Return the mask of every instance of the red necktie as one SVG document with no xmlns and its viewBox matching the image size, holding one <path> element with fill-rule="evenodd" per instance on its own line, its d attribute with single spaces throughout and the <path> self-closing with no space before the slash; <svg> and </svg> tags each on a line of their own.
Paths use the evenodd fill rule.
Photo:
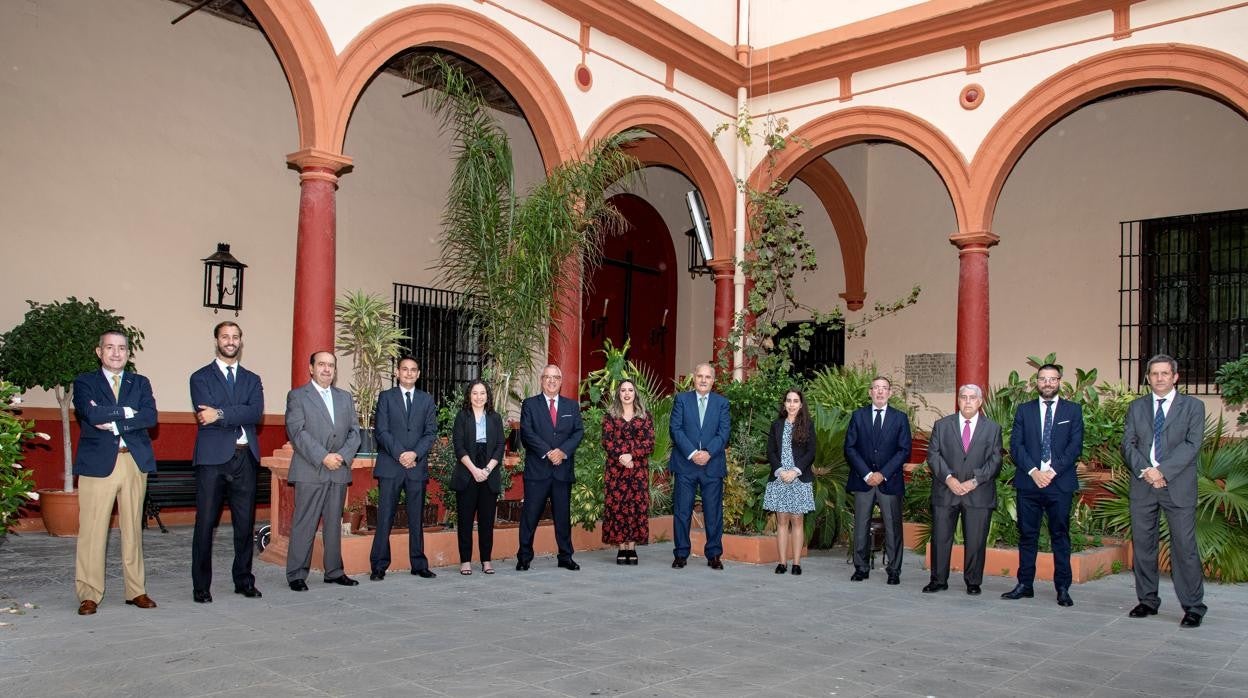
<svg viewBox="0 0 1248 698">
<path fill-rule="evenodd" d="M 552 423 L 552 426 L 557 426 L 557 413 L 556 402 L 557 402 L 555 398 L 549 398 L 549 412 Z"/>
</svg>

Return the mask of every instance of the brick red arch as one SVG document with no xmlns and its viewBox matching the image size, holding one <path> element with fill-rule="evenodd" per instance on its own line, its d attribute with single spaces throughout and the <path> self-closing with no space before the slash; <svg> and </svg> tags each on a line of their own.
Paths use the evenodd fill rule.
<svg viewBox="0 0 1248 698">
<path fill-rule="evenodd" d="M 329 138 L 330 128 L 328 117 L 333 111 L 335 86 L 338 60 L 320 19 L 309 0 L 247 0 L 246 5 L 262 28 L 276 54 L 286 76 L 294 104 L 298 126 L 300 150 L 336 152 Z"/>
<path fill-rule="evenodd" d="M 817 196 L 832 222 L 840 248 L 846 289 L 838 295 L 845 300 L 848 310 L 861 310 L 866 296 L 865 283 L 865 259 L 867 236 L 858 206 L 843 179 L 832 165 L 820 156 L 798 172 L 796 177 L 808 186 Z"/>
</svg>

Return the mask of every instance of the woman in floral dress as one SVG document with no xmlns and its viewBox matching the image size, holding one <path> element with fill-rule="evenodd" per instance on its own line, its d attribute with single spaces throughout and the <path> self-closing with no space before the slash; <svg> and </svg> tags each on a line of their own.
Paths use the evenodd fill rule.
<svg viewBox="0 0 1248 698">
<path fill-rule="evenodd" d="M 619 385 L 612 399 L 602 423 L 602 445 L 606 454 L 606 463 L 604 477 L 604 507 L 602 539 L 605 544 L 618 546 L 616 564 L 638 564 L 635 547 L 638 542 L 648 542 L 649 536 L 648 526 L 650 493 L 648 459 L 654 447 L 654 429 L 652 417 L 647 413 L 634 383 L 625 379 Z"/>
<path fill-rule="evenodd" d="M 792 558 L 791 574 L 799 576 L 802 572 L 800 562 L 805 539 L 804 514 L 815 510 L 813 491 L 813 464 L 815 456 L 815 438 L 813 424 L 804 396 L 799 390 L 791 389 L 786 394 L 778 417 L 771 427 L 767 449 L 770 466 L 769 479 L 764 495 L 764 508 L 777 514 L 777 541 L 780 561 L 775 570 L 775 574 L 784 574 L 788 569 L 786 562 Z"/>
</svg>

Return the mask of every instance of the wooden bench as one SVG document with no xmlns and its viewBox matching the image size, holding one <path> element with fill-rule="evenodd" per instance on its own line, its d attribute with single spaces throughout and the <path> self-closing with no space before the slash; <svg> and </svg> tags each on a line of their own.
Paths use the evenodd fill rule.
<svg viewBox="0 0 1248 698">
<path fill-rule="evenodd" d="M 163 534 L 169 532 L 159 516 L 162 508 L 195 508 L 197 489 L 193 465 L 191 460 L 158 460 L 157 471 L 148 475 L 148 480 L 144 506 L 143 528 L 147 528 L 148 519 L 154 519 Z M 269 504 L 271 495 L 271 479 L 267 468 L 260 467 L 257 476 L 257 504 Z"/>
</svg>

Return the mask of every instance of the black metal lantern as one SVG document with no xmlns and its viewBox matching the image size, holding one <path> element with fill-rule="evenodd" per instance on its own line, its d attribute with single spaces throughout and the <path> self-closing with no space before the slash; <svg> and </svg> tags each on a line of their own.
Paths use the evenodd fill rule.
<svg viewBox="0 0 1248 698">
<path fill-rule="evenodd" d="M 242 308 L 244 271 L 247 265 L 242 263 L 230 254 L 230 245 L 226 243 L 218 243 L 216 253 L 202 260 L 204 264 L 204 307 L 214 308 L 214 314 L 222 309 L 235 311 L 236 317 Z"/>
<path fill-rule="evenodd" d="M 688 271 L 692 279 L 699 275 L 710 275 L 714 273 L 712 269 L 707 262 L 702 250 L 702 246 L 699 241 L 696 234 L 696 228 L 691 228 L 685 232 L 688 239 L 688 254 L 689 264 Z"/>
</svg>

